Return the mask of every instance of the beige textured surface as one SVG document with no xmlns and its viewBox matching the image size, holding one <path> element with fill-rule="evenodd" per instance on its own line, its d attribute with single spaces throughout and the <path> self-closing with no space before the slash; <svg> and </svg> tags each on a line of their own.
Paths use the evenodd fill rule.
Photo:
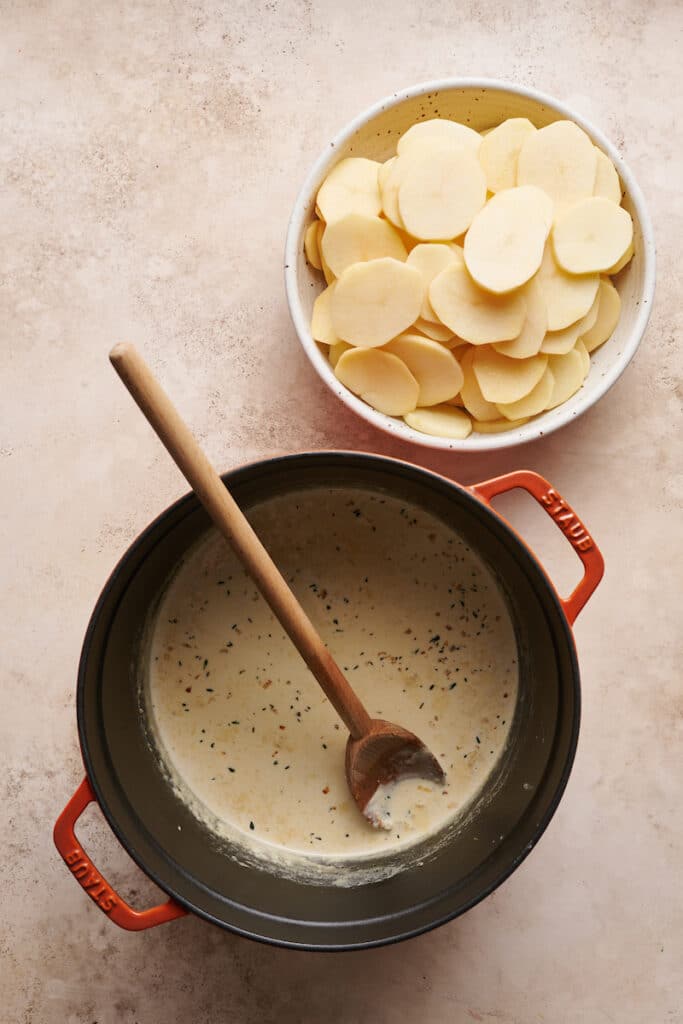
<svg viewBox="0 0 683 1024">
<path fill-rule="evenodd" d="M 681 803 L 680 549 L 674 516 L 681 497 L 679 370 L 681 202 L 675 148 L 682 9 L 674 0 L 560 3 L 503 5 L 489 1 L 436 5 L 428 0 L 210 3 L 5 1 L 1 4 L 0 179 L 0 439 L 3 705 L 0 714 L 0 847 L 0 988 L 7 1024 L 147 1024 L 185 1022 L 414 1021 L 513 1024 L 671 1024 L 683 1021 L 681 871 L 683 853 Z M 341 445 L 421 457 L 356 422 L 325 392 L 300 352 L 289 324 L 282 287 L 281 254 L 287 217 L 303 174 L 333 131 L 373 100 L 405 84 L 449 74 L 487 74 L 532 84 L 573 103 L 622 147 L 649 200 L 659 247 L 659 288 L 650 329 L 634 365 L 599 407 L 559 434 L 522 450 L 485 458 L 420 457 L 467 482 L 521 464 L 542 471 L 573 501 L 604 548 L 608 575 L 576 628 L 586 693 L 582 738 L 570 788 L 546 836 L 524 865 L 493 897 L 455 923 L 402 946 L 353 955 L 314 956 L 260 947 L 188 918 L 140 936 L 121 933 L 85 898 L 56 856 L 50 836 L 53 820 L 82 776 L 73 709 L 75 668 L 86 621 L 106 575 L 137 532 L 185 488 L 107 365 L 106 349 L 121 337 L 138 341 L 221 467 L 284 450 Z M 154 894 L 93 811 L 81 830 L 96 862 L 140 906 Z M 576 569 L 542 515 L 520 501 L 513 512 L 564 584 Z"/>
</svg>

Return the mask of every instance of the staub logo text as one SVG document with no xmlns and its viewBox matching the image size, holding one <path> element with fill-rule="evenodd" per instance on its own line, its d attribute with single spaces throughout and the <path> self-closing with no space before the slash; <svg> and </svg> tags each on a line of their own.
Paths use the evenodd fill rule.
<svg viewBox="0 0 683 1024">
<path fill-rule="evenodd" d="M 81 848 L 77 846 L 66 854 L 64 858 L 72 873 L 83 888 L 91 897 L 106 913 L 110 913 L 118 903 L 117 897 L 104 880 L 99 875 Z"/>
<path fill-rule="evenodd" d="M 574 547 L 581 551 L 587 551 L 593 547 L 593 542 L 588 532 L 583 524 L 565 501 L 554 489 L 550 488 L 546 493 L 541 496 L 540 500 L 548 513 L 555 521 L 568 538 Z"/>
</svg>

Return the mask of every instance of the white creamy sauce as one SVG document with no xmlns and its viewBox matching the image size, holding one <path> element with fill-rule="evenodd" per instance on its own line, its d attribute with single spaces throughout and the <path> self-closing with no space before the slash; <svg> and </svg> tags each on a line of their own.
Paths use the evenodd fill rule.
<svg viewBox="0 0 683 1024">
<path fill-rule="evenodd" d="M 346 731 L 286 635 L 225 541 L 213 529 L 188 555 L 164 593 L 151 633 L 146 701 L 155 741 L 179 792 L 193 808 L 204 810 L 251 854 L 339 860 L 391 855 L 442 829 L 467 809 L 491 773 L 504 748 L 515 709 L 518 676 L 517 651 L 511 618 L 492 573 L 451 528 L 435 517 L 392 498 L 345 488 L 299 492 L 267 501 L 249 512 L 250 520 L 372 716 L 387 719 L 414 731 L 437 757 L 446 773 L 445 786 L 414 779 L 381 788 L 372 805 L 383 828 L 372 828 L 349 795 L 344 770 Z"/>
<path fill-rule="evenodd" d="M 365 808 L 365 814 L 374 826 L 390 831 L 399 829 L 406 834 L 430 832 L 432 820 L 439 815 L 447 789 L 431 781 L 414 777 L 404 777 L 383 784 L 379 786 Z"/>
</svg>

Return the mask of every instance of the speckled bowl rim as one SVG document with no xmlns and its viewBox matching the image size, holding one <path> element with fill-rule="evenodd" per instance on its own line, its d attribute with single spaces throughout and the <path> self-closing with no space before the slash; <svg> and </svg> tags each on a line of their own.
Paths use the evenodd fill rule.
<svg viewBox="0 0 683 1024">
<path fill-rule="evenodd" d="M 622 375 L 634 356 L 645 332 L 652 307 L 655 287 L 655 249 L 653 229 L 642 192 L 629 168 L 613 145 L 601 131 L 570 107 L 550 95 L 532 88 L 490 78 L 443 78 L 409 87 L 379 101 L 361 113 L 336 135 L 313 165 L 298 194 L 290 219 L 286 238 L 284 267 L 286 296 L 292 321 L 303 348 L 320 377 L 341 401 L 363 419 L 393 437 L 428 448 L 458 452 L 478 452 L 507 448 L 530 442 L 554 432 L 577 418 L 604 396 Z M 411 99 L 430 93 L 465 89 L 505 91 L 545 105 L 583 128 L 615 164 L 639 220 L 642 236 L 643 282 L 636 319 L 617 359 L 604 372 L 595 388 L 572 403 L 549 422 L 543 415 L 514 430 L 497 434 L 473 434 L 465 440 L 441 438 L 419 433 L 403 422 L 376 411 L 346 389 L 337 379 L 332 368 L 312 337 L 308 320 L 303 310 L 299 295 L 298 257 L 302 230 L 312 196 L 328 166 L 335 161 L 337 150 L 348 142 L 363 125 L 378 115 Z"/>
</svg>

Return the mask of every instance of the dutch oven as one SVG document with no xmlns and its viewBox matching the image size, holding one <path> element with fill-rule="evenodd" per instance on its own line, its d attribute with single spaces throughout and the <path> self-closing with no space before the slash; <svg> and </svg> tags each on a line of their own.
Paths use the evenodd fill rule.
<svg viewBox="0 0 683 1024">
<path fill-rule="evenodd" d="M 571 625 L 601 579 L 604 563 L 593 539 L 566 501 L 540 475 L 523 470 L 467 487 L 405 462 L 364 454 L 331 451 L 274 458 L 237 469 L 223 478 L 244 510 L 272 496 L 306 488 L 351 487 L 393 495 L 438 516 L 460 534 L 493 571 L 510 607 L 519 653 L 519 698 L 508 742 L 505 771 L 476 804 L 464 826 L 429 856 L 383 881 L 344 888 L 325 883 L 296 881 L 226 856 L 207 829 L 178 798 L 149 742 L 139 686 L 144 632 L 173 569 L 211 524 L 193 493 L 164 511 L 129 548 L 107 582 L 89 622 L 79 666 L 77 693 L 78 728 L 86 775 L 54 826 L 57 849 L 80 885 L 112 921 L 125 929 L 142 930 L 191 912 L 238 934 L 282 946 L 319 950 L 357 949 L 406 939 L 454 918 L 486 897 L 514 871 L 543 834 L 565 789 L 576 750 L 580 712 L 580 680 Z M 532 550 L 490 505 L 491 498 L 513 488 L 525 488 L 555 521 L 583 563 L 584 575 L 569 599 L 561 599 Z M 75 823 L 90 801 L 96 801 L 116 836 L 136 863 L 170 898 L 165 904 L 143 911 L 133 910 L 100 875 L 74 834 Z"/>
</svg>

